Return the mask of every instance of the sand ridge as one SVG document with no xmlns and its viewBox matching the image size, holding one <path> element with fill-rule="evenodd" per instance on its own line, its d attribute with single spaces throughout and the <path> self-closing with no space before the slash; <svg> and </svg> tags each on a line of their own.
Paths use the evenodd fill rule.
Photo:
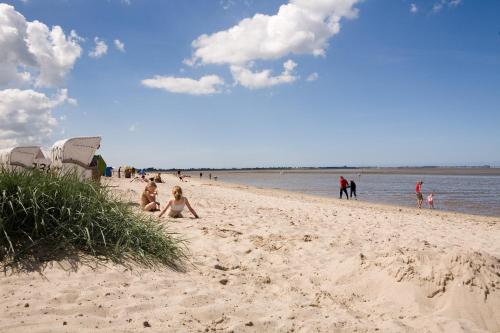
<svg viewBox="0 0 500 333">
<path fill-rule="evenodd" d="M 129 269 L 111 264 L 94 268 L 81 264 L 75 272 L 65 263 L 53 263 L 42 272 L 5 274 L 0 277 L 0 294 L 3 310 L 0 314 L 0 332 L 203 332 L 207 331 L 236 332 L 500 332 L 500 220 L 494 218 L 322 198 L 283 191 L 260 189 L 192 178 L 184 184 L 172 176 L 165 174 L 166 184 L 159 184 L 160 200 L 166 202 L 172 185 L 180 185 L 202 219 L 161 219 L 171 231 L 179 233 L 188 240 L 191 260 L 184 271 Z M 111 179 L 115 192 L 136 203 L 145 184 L 122 179 Z"/>
</svg>

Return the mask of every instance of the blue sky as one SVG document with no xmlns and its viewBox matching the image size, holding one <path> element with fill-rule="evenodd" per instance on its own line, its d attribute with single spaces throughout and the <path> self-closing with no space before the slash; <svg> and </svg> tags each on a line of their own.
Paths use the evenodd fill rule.
<svg viewBox="0 0 500 333">
<path fill-rule="evenodd" d="M 58 0 L 6 1 L 29 22 L 37 20 L 49 27 L 59 25 L 67 36 L 74 30 L 80 51 L 69 69 L 63 67 L 64 78 L 55 84 L 25 83 L 22 87 L 6 79 L 3 88 L 29 89 L 53 97 L 66 88 L 67 100 L 47 109 L 58 124 L 51 123 L 49 133 L 42 138 L 35 132 L 33 140 L 41 140 L 45 145 L 65 137 L 99 135 L 103 137 L 101 153 L 110 164 L 182 168 L 197 167 L 315 166 L 360 165 L 450 165 L 483 163 L 500 164 L 500 2 L 495 0 L 437 0 L 433 1 L 327 0 L 322 2 L 348 3 L 348 11 L 343 7 L 304 9 L 303 0 L 290 1 L 292 14 L 302 15 L 302 10 L 340 19 L 340 29 L 325 32 L 327 44 L 316 41 L 287 45 L 293 38 L 286 38 L 268 51 L 261 51 L 267 40 L 252 39 L 262 21 L 254 21 L 232 48 L 228 35 L 220 34 L 221 42 L 212 34 L 226 31 L 259 13 L 269 16 L 289 15 L 279 9 L 288 1 L 261 0 L 125 1 Z M 96 36 L 107 45 L 107 52 L 95 58 L 88 54 L 94 50 Z M 269 27 L 290 32 L 297 27 L 285 20 Z M 197 80 L 209 76 L 208 85 L 179 79 Z M 321 27 L 313 22 L 304 25 L 317 33 Z M 22 135 L 13 141 L 5 133 L 3 141 L 21 143 Z M 124 44 L 123 52 L 114 47 L 115 38 Z M 30 72 L 34 78 L 39 68 L 31 66 Z M 0 125 L 0 144 L 2 130 L 11 133 Z M 208 39 L 197 39 L 205 33 Z"/>
</svg>

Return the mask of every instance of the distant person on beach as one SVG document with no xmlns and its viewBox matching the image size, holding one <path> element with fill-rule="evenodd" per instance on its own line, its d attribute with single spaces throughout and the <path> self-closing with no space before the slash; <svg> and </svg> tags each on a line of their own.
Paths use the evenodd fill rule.
<svg viewBox="0 0 500 333">
<path fill-rule="evenodd" d="M 430 209 L 434 209 L 434 205 L 433 194 L 432 191 L 427 198 L 428 205 Z"/>
<path fill-rule="evenodd" d="M 165 207 L 158 216 L 160 217 L 170 208 L 168 216 L 174 218 L 183 218 L 182 211 L 186 205 L 195 218 L 200 218 L 191 206 L 187 198 L 183 196 L 181 187 L 177 186 L 173 186 L 172 192 L 174 199 L 168 201 Z"/>
<path fill-rule="evenodd" d="M 350 179 L 350 198 L 352 198 L 354 194 L 354 196 L 357 201 L 356 188 L 356 183 L 352 180 L 354 179 Z"/>
<path fill-rule="evenodd" d="M 204 174 L 200 172 L 199 177 L 200 175 L 200 179 L 201 179 L 203 175 Z"/>
<path fill-rule="evenodd" d="M 210 172 L 209 174 L 209 178 L 211 181 L 212 177 L 212 174 Z"/>
<path fill-rule="evenodd" d="M 416 190 L 415 188 L 416 194 L 417 204 L 417 208 L 421 208 L 423 200 L 423 195 L 421 191 L 421 188 L 423 184 L 423 181 L 417 181 L 416 186 Z"/>
<path fill-rule="evenodd" d="M 154 182 L 157 183 L 163 183 L 163 181 L 161 177 L 161 173 L 158 173 L 156 177 L 154 178 Z"/>
<path fill-rule="evenodd" d="M 118 170 L 118 178 L 121 178 L 121 167 L 119 167 Z"/>
<path fill-rule="evenodd" d="M 146 186 L 144 191 L 141 196 L 141 208 L 145 211 L 154 211 L 159 210 L 160 206 L 160 203 L 156 200 L 157 198 L 157 186 L 154 182 L 150 182 Z"/>
<path fill-rule="evenodd" d="M 344 177 L 340 176 L 339 184 L 340 186 L 340 199 L 342 199 L 342 194 L 345 193 L 346 198 L 348 201 L 349 197 L 347 192 L 348 182 Z"/>
</svg>

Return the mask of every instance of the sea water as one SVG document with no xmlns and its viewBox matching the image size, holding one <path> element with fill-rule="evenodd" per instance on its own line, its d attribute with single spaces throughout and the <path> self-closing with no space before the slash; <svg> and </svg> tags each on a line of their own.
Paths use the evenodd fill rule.
<svg viewBox="0 0 500 333">
<path fill-rule="evenodd" d="M 352 179 L 356 182 L 358 200 L 398 205 L 411 206 L 416 206 L 415 185 L 418 180 L 423 180 L 422 190 L 424 197 L 423 208 L 427 207 L 427 195 L 432 192 L 434 196 L 434 206 L 438 209 L 473 214 L 495 216 L 500 217 L 500 176 L 480 175 L 432 175 L 398 174 L 367 174 L 355 173 L 334 172 L 289 172 L 285 171 L 259 172 L 246 171 L 230 172 L 212 172 L 213 176 L 217 176 L 219 181 L 265 188 L 273 188 L 329 197 L 339 197 L 339 175 L 343 176 L 348 180 Z"/>
</svg>

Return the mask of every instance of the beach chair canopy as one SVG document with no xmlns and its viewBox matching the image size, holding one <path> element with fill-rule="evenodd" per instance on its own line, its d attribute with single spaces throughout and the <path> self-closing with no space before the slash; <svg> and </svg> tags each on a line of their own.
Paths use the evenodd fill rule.
<svg viewBox="0 0 500 333">
<path fill-rule="evenodd" d="M 16 147 L 0 150 L 0 164 L 13 166 L 32 167 L 35 162 L 36 158 L 46 158 L 43 152 L 39 146 L 22 146 L 20 147 Z"/>
<path fill-rule="evenodd" d="M 60 166 L 64 163 L 73 163 L 85 167 L 89 166 L 96 150 L 100 147 L 101 137 L 78 137 L 58 141 L 54 144 L 51 150 L 51 161 L 54 166 Z"/>
<path fill-rule="evenodd" d="M 35 157 L 34 163 L 38 165 L 42 165 L 48 166 L 51 164 L 50 153 L 48 150 L 42 149 L 40 151 Z"/>
</svg>

